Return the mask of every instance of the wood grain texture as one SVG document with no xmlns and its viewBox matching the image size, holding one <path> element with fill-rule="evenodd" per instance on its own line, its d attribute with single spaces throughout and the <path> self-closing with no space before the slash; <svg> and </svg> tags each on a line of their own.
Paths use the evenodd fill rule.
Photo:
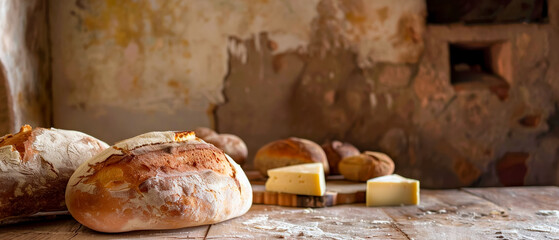
<svg viewBox="0 0 559 240">
<path fill-rule="evenodd" d="M 67 211 L 53 211 L 51 212 L 41 212 L 34 214 L 30 216 L 18 217 L 7 218 L 0 221 L 0 226 L 13 224 L 25 222 L 39 221 L 44 220 L 42 221 L 52 220 L 58 218 L 63 218 L 68 216 L 71 214 Z"/>
<path fill-rule="evenodd" d="M 382 208 L 398 225 L 401 230 L 407 234 L 409 238 L 418 239 L 430 239 L 434 238 L 447 239 L 559 239 L 559 192 L 557 187 L 524 187 L 520 188 L 495 188 L 452 190 L 421 190 L 421 202 L 419 206 L 391 207 Z"/>
<path fill-rule="evenodd" d="M 328 207 L 336 205 L 337 201 L 336 200 L 337 196 L 337 192 L 327 192 L 322 196 L 312 196 L 283 193 L 265 191 L 265 187 L 262 185 L 253 185 L 253 204 L 276 205 L 280 206 L 295 207 L 306 207 L 311 208 Z"/>
<path fill-rule="evenodd" d="M 497 188 L 442 190 L 421 190 L 421 204 L 414 206 L 388 207 L 367 207 L 363 204 L 351 204 L 322 208 L 298 208 L 267 205 L 253 205 L 247 214 L 221 223 L 205 226 L 172 230 L 141 231 L 119 234 L 106 234 L 93 231 L 83 226 L 68 216 L 49 221 L 22 223 L 0 227 L 0 239 L 130 239 L 266 239 L 270 238 L 363 239 L 367 238 L 378 239 L 559 239 L 559 187 L 521 187 L 519 188 Z"/>
<path fill-rule="evenodd" d="M 209 225 L 204 226 L 169 230 L 139 231 L 117 234 L 110 234 L 97 232 L 83 226 L 68 215 L 57 217 L 55 220 L 30 222 L 3 226 L 0 227 L 0 239 L 6 240 L 25 239 L 35 240 L 44 239 L 130 239 L 203 239 L 207 233 Z"/>
<path fill-rule="evenodd" d="M 502 207 L 505 208 L 508 214 L 508 221 L 502 222 L 501 228 L 494 232 L 493 235 L 503 238 L 510 239 L 559 239 L 559 187 L 553 186 L 548 187 L 519 187 L 497 188 L 486 188 L 480 189 L 466 188 L 464 191 Z"/>
<path fill-rule="evenodd" d="M 324 196 L 310 196 L 285 193 L 271 192 L 265 190 L 265 186 L 260 184 L 262 182 L 252 182 L 253 198 L 253 204 L 275 205 L 293 207 L 307 207 L 311 208 L 328 207 L 344 204 L 361 203 L 365 202 L 366 183 L 337 180 L 326 182 L 326 191 Z"/>
<path fill-rule="evenodd" d="M 500 224 L 494 223 L 497 221 L 510 221 L 507 217 L 508 212 L 503 208 L 485 200 L 459 190 L 421 190 L 420 197 L 421 201 L 418 206 L 382 207 L 383 211 L 392 218 L 403 232 L 405 232 L 410 239 L 484 239 L 491 238 L 493 233 L 499 228 Z"/>
<path fill-rule="evenodd" d="M 397 230 L 386 214 L 381 209 L 367 208 L 362 204 L 358 205 L 346 205 L 329 208 L 319 208 L 315 209 L 305 208 L 290 208 L 268 205 L 254 205 L 248 213 L 236 219 L 212 225 L 206 239 L 246 239 L 285 238 L 290 239 L 299 238 L 332 239 L 361 239 L 365 238 L 380 239 L 405 239 L 404 234 Z"/>
</svg>

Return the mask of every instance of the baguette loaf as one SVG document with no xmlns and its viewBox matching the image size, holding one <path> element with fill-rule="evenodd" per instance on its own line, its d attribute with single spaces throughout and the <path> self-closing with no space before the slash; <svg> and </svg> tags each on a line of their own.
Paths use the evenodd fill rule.
<svg viewBox="0 0 559 240">
<path fill-rule="evenodd" d="M 77 221 L 94 230 L 105 232 L 119 232 L 154 229 L 172 229 L 216 223 L 242 215 L 248 211 L 252 203 L 252 189 L 244 172 L 234 161 L 221 150 L 196 137 L 194 132 L 150 132 L 118 143 L 81 165 L 71 178 L 66 191 L 66 201 L 69 211 Z"/>
<path fill-rule="evenodd" d="M 325 174 L 328 175 L 329 171 L 329 165 L 325 153 L 321 147 L 321 146 L 309 140 L 293 137 L 275 141 L 267 144 L 259 149 L 254 158 L 254 166 L 262 175 L 267 176 L 267 171 L 270 169 L 293 165 L 308 163 L 322 163 L 323 165 Z"/>
<path fill-rule="evenodd" d="M 106 143 L 80 132 L 56 129 L 37 128 L 33 130 L 30 126 L 26 125 L 21 128 L 20 133 L 6 135 L 0 139 L 0 221 L 7 218 L 25 216 L 44 211 L 58 211 L 66 209 L 64 197 L 65 189 L 69 178 L 78 166 L 85 161 L 108 147 Z"/>
</svg>

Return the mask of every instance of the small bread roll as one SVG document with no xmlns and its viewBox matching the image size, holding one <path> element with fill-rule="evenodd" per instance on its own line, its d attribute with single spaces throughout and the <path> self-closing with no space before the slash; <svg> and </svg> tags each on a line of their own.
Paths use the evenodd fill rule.
<svg viewBox="0 0 559 240">
<path fill-rule="evenodd" d="M 243 170 L 228 156 L 221 150 L 196 137 L 194 132 L 150 132 L 118 143 L 82 164 L 70 179 L 66 192 L 66 201 L 69 211 L 77 221 L 94 230 L 105 232 L 123 232 L 137 230 L 162 229 L 172 229 L 216 223 L 242 215 L 248 211 L 252 203 L 252 191 L 251 186 Z"/>
<path fill-rule="evenodd" d="M 196 137 L 200 138 L 204 140 L 208 137 L 218 135 L 215 131 L 209 128 L 203 127 L 199 127 L 194 130 Z"/>
<path fill-rule="evenodd" d="M 270 169 L 293 165 L 307 163 L 323 163 L 325 174 L 329 174 L 329 167 L 326 155 L 321 147 L 317 144 L 309 140 L 291 137 L 286 139 L 274 141 L 260 148 L 256 154 L 254 160 L 254 166 L 262 175 L 267 176 L 267 171 Z"/>
<path fill-rule="evenodd" d="M 32 129 L 28 124 L 21 128 L 20 132 L 3 136 L 0 140 L 0 220 L 12 217 L 25 216 L 45 211 L 60 211 L 66 209 L 64 196 L 66 186 L 70 177 L 80 164 L 109 147 L 106 143 L 80 132 L 50 128 L 51 129 L 39 128 Z"/>
<path fill-rule="evenodd" d="M 394 171 L 395 165 L 391 158 L 387 155 L 383 153 L 377 152 L 367 151 L 362 154 L 345 158 L 340 162 L 338 166 L 341 173 L 346 179 L 354 181 L 361 181 L 361 182 L 369 180 L 369 179 L 392 174 Z"/>
<path fill-rule="evenodd" d="M 197 127 L 195 131 L 196 136 L 207 142 L 212 144 L 222 150 L 228 155 L 236 162 L 240 165 L 243 165 L 248 155 L 248 149 L 244 141 L 239 137 L 235 135 L 231 134 L 218 134 L 213 130 L 209 128 L 203 127 Z"/>
<path fill-rule="evenodd" d="M 330 169 L 330 174 L 335 175 L 340 173 L 338 169 L 338 165 L 340 161 L 344 158 L 352 156 L 359 155 L 360 153 L 358 149 L 351 144 L 345 142 L 343 143 L 339 141 L 330 141 L 332 142 L 327 142 L 322 145 L 323 150 L 324 150 L 327 157 Z"/>
<path fill-rule="evenodd" d="M 242 139 L 235 135 L 229 134 L 217 134 L 215 135 L 211 135 L 202 139 L 207 142 L 212 144 L 218 148 L 223 150 L 227 154 L 236 162 L 240 165 L 243 165 L 248 155 L 248 149 L 246 145 Z"/>
</svg>

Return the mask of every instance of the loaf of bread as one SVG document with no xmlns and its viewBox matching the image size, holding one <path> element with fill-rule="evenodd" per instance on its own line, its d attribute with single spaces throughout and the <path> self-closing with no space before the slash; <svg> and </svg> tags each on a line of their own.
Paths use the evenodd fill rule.
<svg viewBox="0 0 559 240">
<path fill-rule="evenodd" d="M 394 172 L 395 165 L 392 159 L 387 155 L 383 153 L 379 152 L 365 151 L 364 153 L 357 155 L 344 158 L 339 164 L 338 166 L 341 173 L 346 179 L 354 181 L 359 181 L 363 182 L 373 178 L 389 175 Z"/>
<path fill-rule="evenodd" d="M 248 211 L 252 203 L 252 191 L 251 186 L 243 170 L 228 156 L 221 150 L 195 136 L 194 132 L 151 132 L 122 141 L 102 152 L 79 167 L 69 181 L 66 193 L 66 203 L 71 214 L 77 221 L 94 230 L 105 232 L 119 232 L 154 229 L 172 229 L 216 223 L 242 215 Z"/>
<path fill-rule="evenodd" d="M 80 132 L 66 130 L 38 128 L 33 129 L 25 124 L 18 133 L 4 136 L 0 139 L 0 221 L 13 217 L 20 217 L 46 211 L 58 211 L 66 209 L 64 196 L 67 183 L 70 177 L 80 164 L 108 147 L 106 143 Z"/>
<path fill-rule="evenodd" d="M 267 144 L 259 149 L 254 158 L 254 166 L 262 175 L 267 176 L 267 171 L 270 169 L 293 165 L 308 163 L 323 163 L 325 174 L 329 174 L 329 165 L 324 151 L 319 145 L 309 140 L 292 137 L 289 138 L 275 141 Z"/>
<path fill-rule="evenodd" d="M 344 142 L 344 143 L 334 140 L 336 141 L 329 141 L 323 144 L 322 147 L 326 154 L 330 169 L 330 174 L 335 175 L 340 173 L 338 169 L 338 165 L 340 161 L 344 158 L 352 156 L 359 155 L 360 153 L 358 149 L 351 144 Z"/>
<path fill-rule="evenodd" d="M 240 165 L 243 165 L 246 160 L 248 153 L 248 149 L 244 141 L 239 137 L 235 135 L 231 134 L 219 134 L 208 128 L 200 127 L 195 130 L 196 136 L 224 151 L 228 155 L 236 162 Z"/>
</svg>

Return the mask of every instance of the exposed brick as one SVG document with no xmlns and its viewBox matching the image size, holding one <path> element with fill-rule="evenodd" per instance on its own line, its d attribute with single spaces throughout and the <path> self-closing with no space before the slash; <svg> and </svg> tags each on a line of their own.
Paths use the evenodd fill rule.
<svg viewBox="0 0 559 240">
<path fill-rule="evenodd" d="M 519 123 L 523 126 L 528 127 L 532 127 L 530 128 L 536 127 L 540 124 L 541 120 L 541 115 L 537 114 L 533 114 L 535 115 L 527 115 L 519 120 Z"/>
<path fill-rule="evenodd" d="M 525 176 L 528 170 L 527 161 L 530 156 L 530 153 L 518 152 L 507 152 L 499 161 L 496 166 L 497 174 L 501 183 L 505 186 L 520 186 L 524 185 Z"/>
<path fill-rule="evenodd" d="M 399 88 L 407 86 L 409 83 L 411 75 L 411 68 L 406 65 L 402 65 L 388 64 L 383 67 L 379 75 L 378 80 L 380 84 L 389 88 Z"/>
<path fill-rule="evenodd" d="M 509 90 L 510 88 L 508 84 L 509 83 L 503 82 L 502 83 L 490 86 L 490 91 L 493 93 L 502 101 L 506 100 L 509 96 Z"/>
<path fill-rule="evenodd" d="M 465 159 L 456 157 L 458 158 L 454 158 L 453 165 L 453 170 L 456 175 L 460 181 L 463 185 L 468 186 L 470 185 L 481 176 L 481 171 L 474 165 L 470 162 Z"/>
</svg>

